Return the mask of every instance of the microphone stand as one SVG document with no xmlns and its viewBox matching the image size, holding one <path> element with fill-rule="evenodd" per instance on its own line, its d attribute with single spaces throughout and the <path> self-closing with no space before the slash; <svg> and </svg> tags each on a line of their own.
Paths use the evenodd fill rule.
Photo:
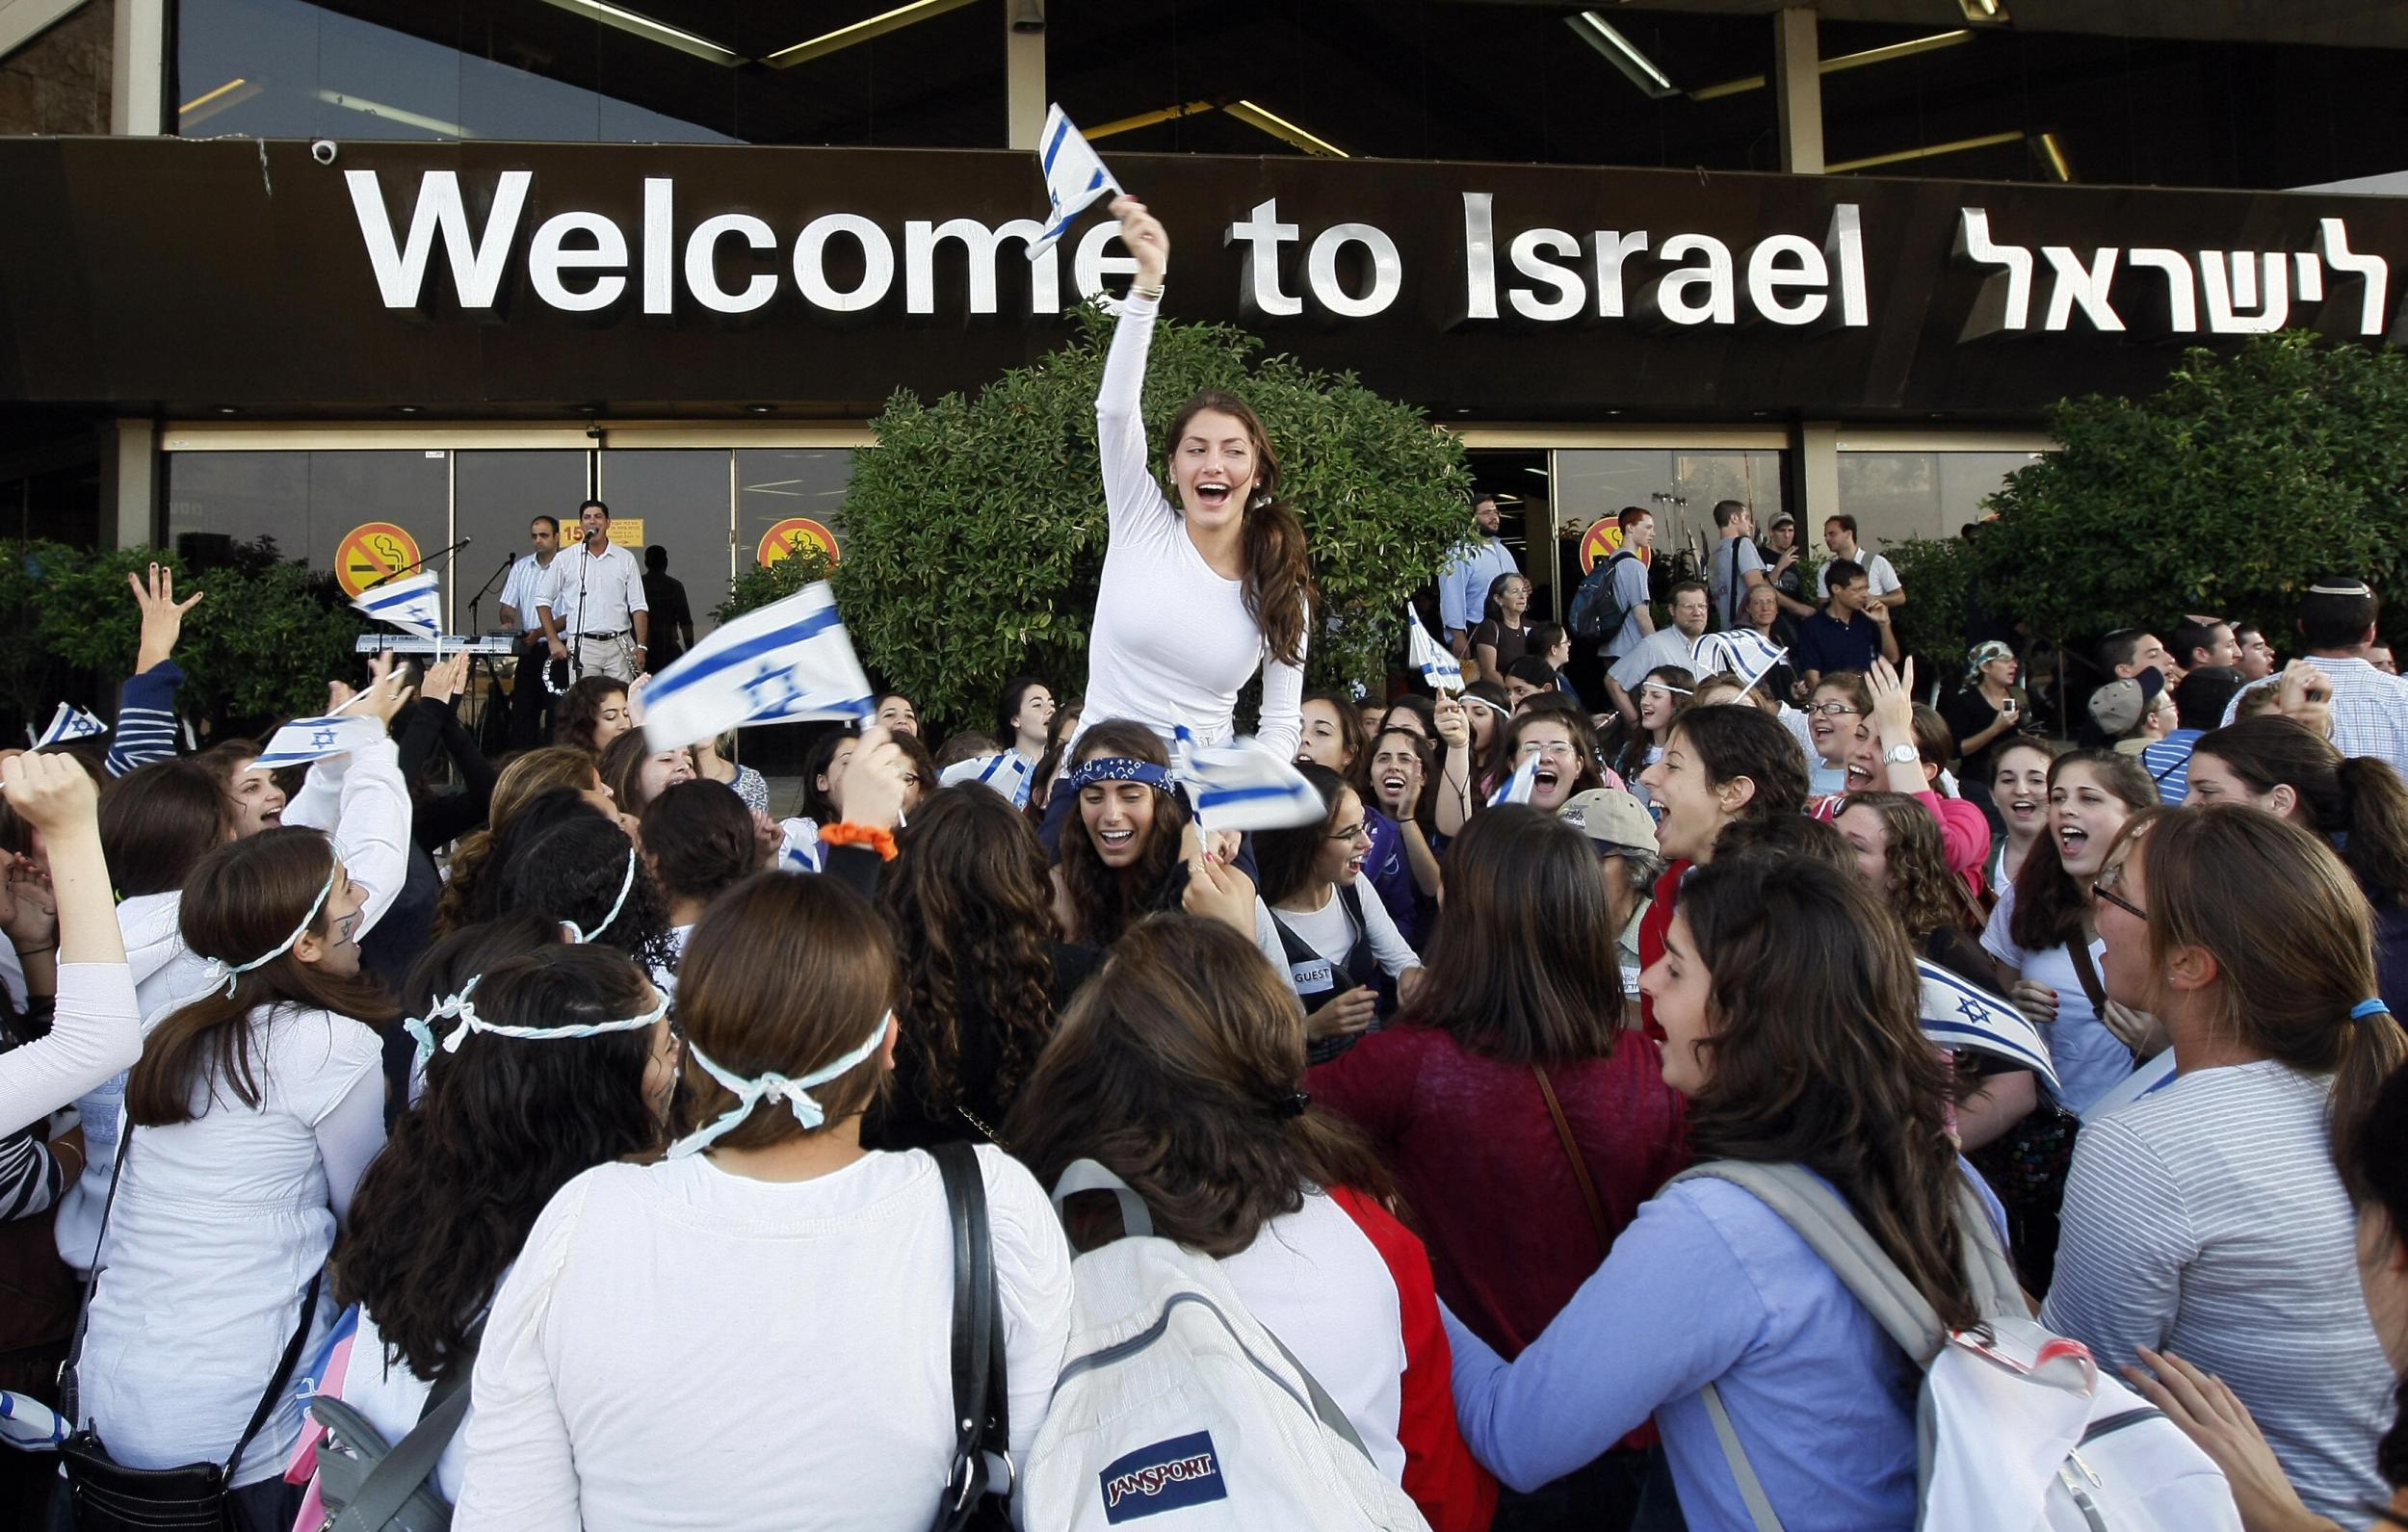
<svg viewBox="0 0 2408 1532">
<path fill-rule="evenodd" d="M 474 541 L 472 537 L 462 537 L 455 542 L 395 568 L 366 584 L 362 590 L 376 589 L 422 567 L 432 559 L 448 557 Z"/>
<path fill-rule="evenodd" d="M 465 636 L 473 640 L 481 636 L 480 608 L 484 595 L 492 590 L 496 583 L 504 578 L 515 562 L 515 556 L 506 553 L 500 565 L 471 599 L 468 608 L 470 618 Z M 494 698 L 500 693 L 501 676 L 493 655 L 481 656 L 487 684 L 486 692 L 482 708 L 476 714 L 478 739 L 482 741 Z"/>
</svg>

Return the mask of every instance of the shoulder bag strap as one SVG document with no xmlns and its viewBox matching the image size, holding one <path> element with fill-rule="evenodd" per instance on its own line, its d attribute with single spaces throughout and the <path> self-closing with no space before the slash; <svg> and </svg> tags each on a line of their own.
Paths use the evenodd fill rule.
<svg viewBox="0 0 2408 1532">
<path fill-rule="evenodd" d="M 955 1444 L 949 1475 L 934 1524 L 939 1531 L 962 1525 L 985 1486 L 985 1469 L 981 1454 L 996 1345 L 991 1244 L 988 1238 L 983 1181 L 972 1146 L 955 1140 L 930 1150 L 940 1171 L 948 1207 L 954 1259 L 951 1337 L 951 1380 Z"/>
<path fill-rule="evenodd" d="M 247 1426 L 225 1460 L 222 1472 L 229 1481 L 246 1448 L 281 1403 L 283 1392 L 299 1363 L 312 1328 L 325 1273 L 323 1265 L 312 1277 L 302 1298 L 299 1319 L 272 1378 L 263 1392 Z"/>
<path fill-rule="evenodd" d="M 1784 1528 L 1747 1455 L 1715 1386 L 1709 1382 L 1700 1392 L 1716 1438 L 1747 1511 L 1754 1532 L 1784 1532 Z"/>
<path fill-rule="evenodd" d="M 1270 910 L 1270 917 L 1288 961 L 1292 965 L 1317 961 L 1326 961 L 1325 957 L 1291 928 L 1275 909 L 1270 909 L 1267 902 L 1264 907 Z"/>
<path fill-rule="evenodd" d="M 1544 1066 L 1533 1063 L 1531 1069 L 1572 1168 L 1598 1242 L 1600 1260 L 1604 1259 L 1610 1247 L 1610 1234 L 1599 1193 Z"/>
<path fill-rule="evenodd" d="M 61 1368 L 59 1382 L 60 1411 L 70 1434 L 80 1428 L 80 1391 L 77 1371 L 86 1337 L 94 1291 L 101 1268 L 106 1233 L 116 1197 L 129 1163 L 135 1131 L 120 1104 L 122 1133 L 92 1255 L 92 1266 L 86 1277 L 69 1351 Z"/>
<path fill-rule="evenodd" d="M 2108 1001 L 2089 949 L 2088 941 L 2080 930 L 2065 944 L 2068 954 L 2081 987 L 2096 1013 L 2104 1018 Z"/>
<path fill-rule="evenodd" d="M 470 1375 L 475 1356 L 472 1350 L 432 1389 L 423 1411 L 410 1430 L 377 1463 L 327 1532 L 381 1532 L 434 1471 L 443 1453 L 460 1428 L 471 1402 Z"/>
</svg>

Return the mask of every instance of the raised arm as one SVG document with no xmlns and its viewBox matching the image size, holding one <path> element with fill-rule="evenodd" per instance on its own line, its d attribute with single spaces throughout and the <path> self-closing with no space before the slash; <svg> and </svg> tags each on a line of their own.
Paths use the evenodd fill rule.
<svg viewBox="0 0 2408 1532">
<path fill-rule="evenodd" d="M 48 1035 L 0 1057 L 0 1133 L 13 1132 L 92 1090 L 132 1064 L 141 1054 L 140 1017 L 100 842 L 95 789 L 80 765 L 63 756 L 28 752 L 0 763 L 0 787 L 12 808 L 37 831 L 47 853 L 56 910 L 60 987 L 57 1012 Z"/>
<path fill-rule="evenodd" d="M 1152 475 L 1141 415 L 1141 393 L 1150 344 L 1166 270 L 1168 242 L 1160 222 L 1137 200 L 1123 195 L 1111 205 L 1121 221 L 1121 238 L 1137 260 L 1138 271 L 1128 296 L 1123 300 L 1096 400 L 1099 458 L 1111 525 L 1116 532 L 1134 517 L 1171 518 L 1171 507 Z"/>
</svg>

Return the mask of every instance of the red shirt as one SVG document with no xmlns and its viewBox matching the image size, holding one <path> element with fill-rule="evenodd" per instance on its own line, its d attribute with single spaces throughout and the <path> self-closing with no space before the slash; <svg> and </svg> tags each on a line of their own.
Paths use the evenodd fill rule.
<svg viewBox="0 0 2408 1532">
<path fill-rule="evenodd" d="M 1370 1034 L 1348 1052 L 1308 1072 L 1312 1097 L 1365 1129 L 1398 1176 L 1406 1214 L 1425 1236 L 1438 1294 L 1469 1328 L 1509 1361 L 1533 1340 L 1602 1261 L 1579 1183 L 1531 1068 L 1469 1053 L 1442 1029 L 1406 1026 Z M 1662 1081 L 1659 1049 L 1643 1035 L 1625 1031 L 1611 1055 L 1554 1069 L 1549 1074 L 1599 1194 L 1610 1233 L 1617 1235 L 1666 1179 L 1685 1165 L 1683 1098 Z"/>
</svg>

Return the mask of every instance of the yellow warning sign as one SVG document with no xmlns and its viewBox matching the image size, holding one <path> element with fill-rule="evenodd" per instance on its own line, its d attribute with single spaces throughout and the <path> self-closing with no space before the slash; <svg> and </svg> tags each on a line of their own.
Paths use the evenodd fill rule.
<svg viewBox="0 0 2408 1532">
<path fill-rule="evenodd" d="M 1623 537 L 1617 517 L 1606 517 L 1592 523 L 1583 535 L 1580 552 L 1581 565 L 1584 575 L 1590 573 L 1598 560 L 1609 558 L 1620 548 Z M 1642 563 L 1650 561 L 1650 552 L 1642 550 L 1638 556 Z"/>
<path fill-rule="evenodd" d="M 380 521 L 365 524 L 347 533 L 338 545 L 334 566 L 339 584 L 348 595 L 357 597 L 378 582 L 416 564 L 421 553 L 413 535 L 393 523 Z"/>
<path fill-rule="evenodd" d="M 644 546 L 644 517 L 613 518 L 609 526 L 609 541 L 613 544 L 636 550 L 641 553 Z"/>
<path fill-rule="evenodd" d="M 839 558 L 837 538 L 824 524 L 810 518 L 795 517 L 779 521 L 765 533 L 758 547 L 757 563 L 766 567 L 793 554 L 802 547 L 817 545 L 833 563 Z"/>
</svg>

